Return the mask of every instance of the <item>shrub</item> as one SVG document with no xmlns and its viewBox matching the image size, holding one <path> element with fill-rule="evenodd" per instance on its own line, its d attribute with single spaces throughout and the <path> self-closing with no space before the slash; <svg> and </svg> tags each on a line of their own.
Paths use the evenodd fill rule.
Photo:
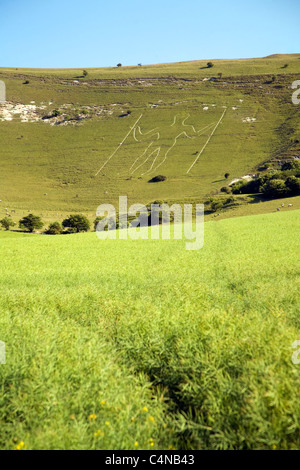
<svg viewBox="0 0 300 470">
<path fill-rule="evenodd" d="M 210 203 L 210 208 L 212 212 L 215 212 L 222 209 L 223 205 L 221 201 L 217 199 L 212 199 Z"/>
<path fill-rule="evenodd" d="M 280 179 L 271 179 L 266 182 L 261 188 L 262 191 L 265 196 L 273 198 L 277 198 L 282 197 L 286 195 L 288 191 L 288 189 L 286 186 L 284 181 Z"/>
<path fill-rule="evenodd" d="M 90 228 L 90 223 L 88 219 L 83 215 L 79 214 L 75 214 L 71 215 L 66 219 L 62 222 L 62 226 L 66 228 L 73 229 L 74 232 L 87 232 Z"/>
<path fill-rule="evenodd" d="M 29 80 L 26 80 L 22 83 L 25 85 L 29 84 L 30 83 Z"/>
<path fill-rule="evenodd" d="M 14 221 L 13 223 L 13 220 L 8 217 L 4 217 L 1 221 L 0 219 L 0 224 L 2 225 L 3 229 L 7 230 L 6 231 L 10 230 L 10 227 L 12 227 L 16 225 Z"/>
<path fill-rule="evenodd" d="M 213 67 L 213 63 L 212 62 L 208 62 L 207 65 L 208 68 L 212 68 Z"/>
<path fill-rule="evenodd" d="M 118 62 L 117 67 L 122 67 L 122 65 L 123 64 L 119 63 Z"/>
<path fill-rule="evenodd" d="M 32 214 L 30 214 L 19 221 L 19 226 L 21 229 L 25 229 L 24 228 L 31 232 L 41 229 L 44 225 L 44 224 L 39 216 L 37 216 L 31 213 Z"/>
<path fill-rule="evenodd" d="M 63 229 L 60 223 L 59 222 L 55 222 L 50 224 L 48 230 L 47 229 L 46 234 L 53 235 L 58 235 L 62 233 Z"/>
<path fill-rule="evenodd" d="M 227 180 L 230 175 L 229 173 L 225 173 L 224 177 L 225 177 Z"/>
<path fill-rule="evenodd" d="M 116 229 L 121 229 L 128 228 L 130 223 L 128 219 L 127 221 L 127 225 L 126 226 L 122 218 L 120 222 L 119 217 L 117 214 L 115 225 L 114 223 L 114 219 L 112 218 L 109 219 L 107 224 L 105 227 L 104 231 L 106 231 Z M 99 222 L 105 218 L 106 217 L 97 216 L 94 221 L 94 227 L 95 231 L 97 230 L 97 226 Z"/>
<path fill-rule="evenodd" d="M 221 188 L 221 192 L 223 192 L 229 194 L 233 191 L 232 190 L 230 187 L 226 186 Z"/>
<path fill-rule="evenodd" d="M 52 117 L 57 117 L 61 115 L 61 112 L 59 110 L 55 109 L 52 113 Z"/>
<path fill-rule="evenodd" d="M 148 181 L 149 183 L 162 182 L 166 180 L 167 178 L 166 176 L 162 175 L 158 175 L 154 177 Z"/>
<path fill-rule="evenodd" d="M 83 77 L 86 77 L 88 74 L 89 73 L 85 70 L 83 70 Z"/>
<path fill-rule="evenodd" d="M 285 182 L 286 187 L 290 190 L 291 194 L 292 195 L 296 196 L 300 195 L 300 178 L 298 178 L 295 176 L 291 176 L 287 178 Z"/>
<path fill-rule="evenodd" d="M 282 171 L 291 170 L 300 170 L 300 160 L 295 160 L 297 159 L 290 161 L 286 162 L 283 164 L 281 169 Z"/>
</svg>

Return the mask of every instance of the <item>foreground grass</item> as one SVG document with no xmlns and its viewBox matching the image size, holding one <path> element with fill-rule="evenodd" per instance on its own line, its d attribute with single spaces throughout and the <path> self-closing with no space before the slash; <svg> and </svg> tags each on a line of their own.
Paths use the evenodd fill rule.
<svg viewBox="0 0 300 470">
<path fill-rule="evenodd" d="M 12 449 L 22 442 L 29 449 L 166 449 L 170 448 L 207 449 L 300 449 L 299 427 L 300 409 L 298 394 L 300 383 L 299 367 L 291 363 L 292 344 L 299 336 L 299 211 L 206 222 L 204 248 L 198 252 L 185 252 L 183 241 L 99 241 L 94 233 L 52 237 L 2 232 L 1 296 L 0 339 L 6 343 L 7 364 L 0 366 L 1 387 L 0 404 L 0 445 L 2 449 Z"/>
</svg>

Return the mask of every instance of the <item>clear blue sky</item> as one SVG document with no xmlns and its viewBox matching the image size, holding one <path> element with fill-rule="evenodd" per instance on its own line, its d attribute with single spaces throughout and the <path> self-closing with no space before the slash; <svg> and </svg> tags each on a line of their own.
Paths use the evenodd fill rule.
<svg viewBox="0 0 300 470">
<path fill-rule="evenodd" d="M 165 0 L 0 0 L 0 67 L 87 67 L 114 66 L 119 62 L 125 65 L 147 64 L 204 59 L 259 57 L 275 53 L 300 53 L 300 0 Z"/>
</svg>

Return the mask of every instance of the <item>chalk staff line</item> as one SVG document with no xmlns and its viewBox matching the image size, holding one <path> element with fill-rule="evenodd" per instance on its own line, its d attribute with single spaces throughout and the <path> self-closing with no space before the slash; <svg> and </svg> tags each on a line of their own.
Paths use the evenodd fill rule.
<svg viewBox="0 0 300 470">
<path fill-rule="evenodd" d="M 122 141 L 111 155 L 101 167 L 96 173 L 95 176 L 97 176 L 100 172 L 107 164 L 111 159 L 117 152 L 119 149 L 123 144 L 128 137 L 132 131 L 136 126 L 142 117 L 143 115 L 142 113 L 140 116 L 131 128 Z"/>
<path fill-rule="evenodd" d="M 222 115 L 212 132 L 209 137 L 202 149 L 198 154 L 196 158 L 192 164 L 187 171 L 186 174 L 188 174 L 193 167 L 197 162 L 207 146 L 210 140 L 214 134 L 216 130 L 220 124 L 227 110 L 227 108 L 225 108 L 223 113 L 222 114 Z"/>
</svg>

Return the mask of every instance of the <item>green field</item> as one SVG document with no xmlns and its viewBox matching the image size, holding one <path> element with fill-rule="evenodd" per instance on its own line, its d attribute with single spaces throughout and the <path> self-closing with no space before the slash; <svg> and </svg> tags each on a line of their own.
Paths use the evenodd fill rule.
<svg viewBox="0 0 300 470">
<path fill-rule="evenodd" d="M 1 268 L 0 339 L 6 343 L 6 365 L 0 365 L 1 388 L 0 401 L 0 449 L 26 448 L 32 449 L 300 449 L 299 408 L 300 366 L 292 363 L 292 343 L 299 338 L 299 211 L 236 218 L 205 223 L 205 247 L 199 251 L 185 251 L 183 240 L 115 240 L 100 241 L 94 233 L 52 237 L 0 231 L 2 254 Z"/>
</svg>

